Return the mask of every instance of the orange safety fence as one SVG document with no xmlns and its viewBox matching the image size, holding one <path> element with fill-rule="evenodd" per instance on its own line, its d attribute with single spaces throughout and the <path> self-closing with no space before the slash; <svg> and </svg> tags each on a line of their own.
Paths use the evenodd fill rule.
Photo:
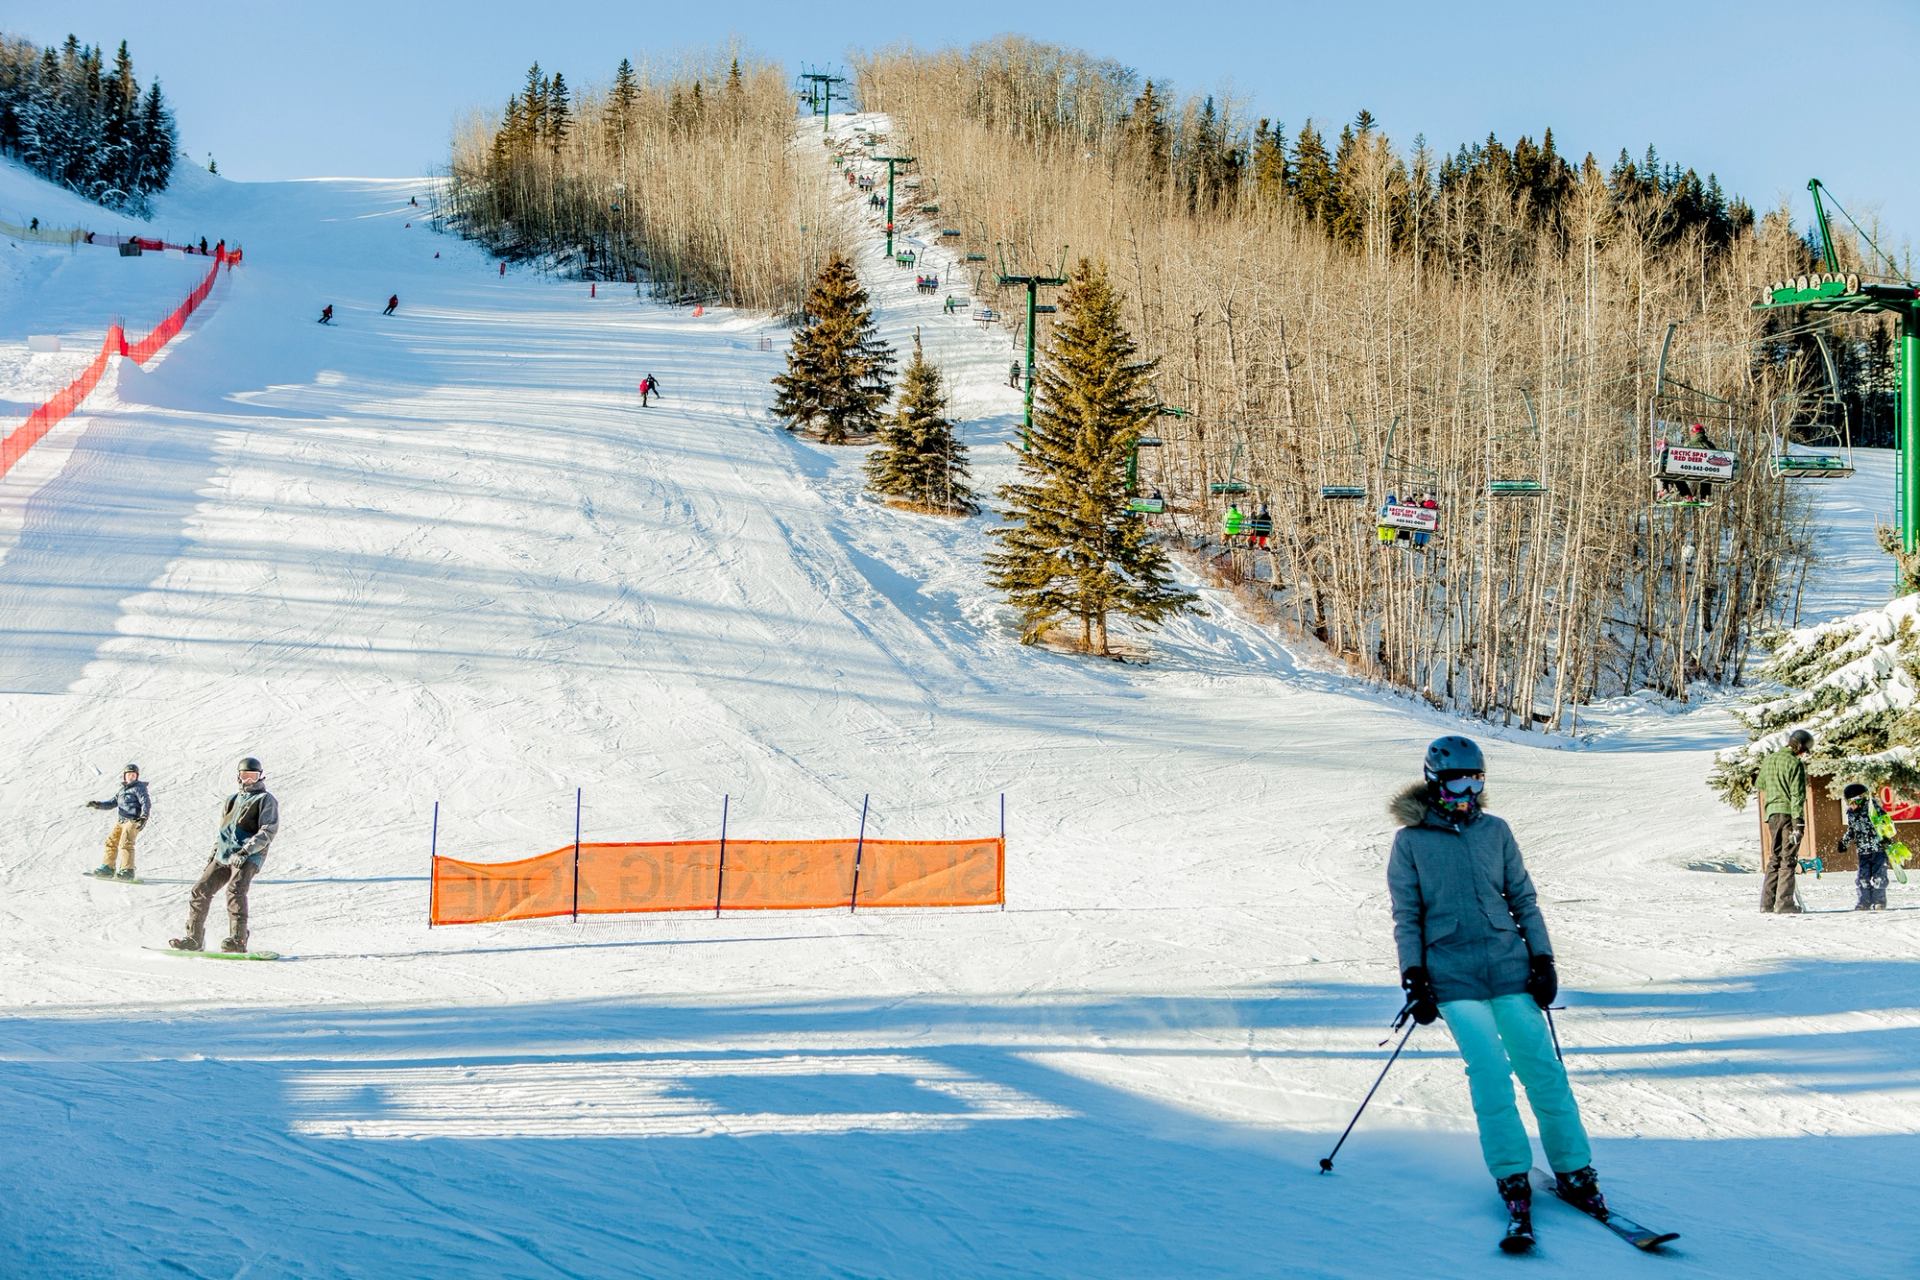
<svg viewBox="0 0 1920 1280">
<path fill-rule="evenodd" d="M 581 844 L 508 863 L 478 863 L 436 856 L 431 866 L 431 923 L 458 924 L 570 915 L 686 911 L 987 906 L 1004 904 L 1005 837 L 977 839 L 907 840 L 886 839 L 772 840 L 743 839 Z"/>
<path fill-rule="evenodd" d="M 211 292 L 222 266 L 230 268 L 242 258 L 239 251 L 220 251 L 206 275 L 188 297 L 139 342 L 130 344 L 120 324 L 110 325 L 99 353 L 72 382 L 33 411 L 28 418 L 0 441 L 0 478 L 4 475 L 57 424 L 78 410 L 105 374 L 110 356 L 119 355 L 144 365 L 180 332 L 186 320 L 202 305 Z"/>
</svg>

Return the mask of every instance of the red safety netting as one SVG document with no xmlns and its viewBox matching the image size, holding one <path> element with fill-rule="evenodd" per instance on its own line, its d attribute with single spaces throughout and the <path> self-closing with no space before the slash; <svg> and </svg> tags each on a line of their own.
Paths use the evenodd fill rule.
<svg viewBox="0 0 1920 1280">
<path fill-rule="evenodd" d="M 98 354 L 70 384 L 45 402 L 0 442 L 0 477 L 4 477 L 20 459 L 56 425 L 74 412 L 93 390 L 106 371 L 110 357 L 121 353 L 125 346 L 125 336 L 120 326 L 114 325 L 109 328 Z"/>
<path fill-rule="evenodd" d="M 432 865 L 430 914 L 433 924 L 473 923 L 569 915 L 676 911 L 987 906 L 1004 903 L 1004 837 L 978 839 L 914 840 L 714 840 L 580 844 L 514 862 L 488 864 L 436 856 Z"/>
<path fill-rule="evenodd" d="M 189 296 L 139 342 L 130 345 L 120 324 L 110 326 L 99 353 L 71 383 L 40 406 L 0 442 L 0 478 L 4 475 L 58 423 L 76 411 L 105 375 L 110 356 L 121 355 L 144 365 L 180 332 L 185 322 L 207 299 L 223 266 L 229 269 L 242 258 L 240 252 L 221 250 L 215 254 L 215 262 Z"/>
</svg>

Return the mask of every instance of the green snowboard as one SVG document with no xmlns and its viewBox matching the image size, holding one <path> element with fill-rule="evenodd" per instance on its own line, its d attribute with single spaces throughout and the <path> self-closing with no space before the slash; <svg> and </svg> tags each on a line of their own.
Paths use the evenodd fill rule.
<svg viewBox="0 0 1920 1280">
<path fill-rule="evenodd" d="M 202 950 L 181 950 L 168 947 L 143 946 L 143 949 L 176 956 L 232 960 L 273 961 L 283 959 L 281 953 L 270 951 L 229 952 Z"/>
</svg>

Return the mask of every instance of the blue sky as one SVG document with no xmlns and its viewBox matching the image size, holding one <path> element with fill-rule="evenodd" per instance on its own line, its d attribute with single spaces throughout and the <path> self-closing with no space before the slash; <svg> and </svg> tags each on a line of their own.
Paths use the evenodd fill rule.
<svg viewBox="0 0 1920 1280">
<path fill-rule="evenodd" d="M 1619 0 L 1607 6 L 1535 3 L 1246 3 L 1005 3 L 995 0 L 898 5 L 805 2 L 651 6 L 595 0 L 553 5 L 479 3 L 458 8 L 355 0 L 284 6 L 212 0 L 185 5 L 80 0 L 0 16 L 0 29 L 46 44 L 73 33 L 108 48 L 129 39 L 142 82 L 157 74 L 178 111 L 184 145 L 196 161 L 212 153 L 228 176 L 251 179 L 330 175 L 412 176 L 443 162 L 453 122 L 469 110 L 501 104 L 535 58 L 579 86 L 605 81 L 623 54 L 636 60 L 737 38 L 748 48 L 792 66 L 841 62 L 848 50 L 908 41 L 927 49 L 1013 31 L 1112 58 L 1187 92 L 1229 89 L 1254 113 L 1285 121 L 1290 135 L 1305 117 L 1336 126 L 1366 107 L 1403 149 L 1421 131 L 1439 148 L 1497 133 L 1505 142 L 1551 125 L 1563 152 L 1609 160 L 1624 146 L 1709 171 L 1762 210 L 1790 197 L 1800 223 L 1811 219 L 1804 183 L 1816 175 L 1858 216 L 1877 210 L 1899 239 L 1920 239 L 1920 164 L 1897 142 L 1900 89 L 1920 56 L 1920 0 L 1837 0 L 1825 5 L 1757 0 Z"/>
</svg>

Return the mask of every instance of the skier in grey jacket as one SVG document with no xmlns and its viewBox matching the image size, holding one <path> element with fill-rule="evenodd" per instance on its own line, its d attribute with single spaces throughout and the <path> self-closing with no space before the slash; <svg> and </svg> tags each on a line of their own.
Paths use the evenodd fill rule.
<svg viewBox="0 0 1920 1280">
<path fill-rule="evenodd" d="M 189 914 L 184 936 L 169 939 L 169 946 L 177 950 L 202 951 L 205 921 L 213 895 L 226 886 L 229 915 L 229 934 L 220 947 L 225 952 L 235 953 L 247 951 L 248 919 L 247 893 L 279 828 L 279 812 L 276 799 L 264 788 L 264 773 L 259 759 L 248 757 L 239 760 L 237 773 L 238 789 L 223 805 L 222 822 L 211 857 L 190 893 Z"/>
<path fill-rule="evenodd" d="M 1392 843 L 1388 875 L 1402 983 L 1416 1021 L 1424 1025 L 1443 1018 L 1465 1062 L 1484 1157 L 1514 1222 L 1530 1237 L 1531 1146 L 1518 1112 L 1512 1078 L 1517 1073 L 1526 1089 L 1552 1167 L 1567 1198 L 1604 1210 L 1584 1128 L 1543 1014 L 1559 991 L 1548 931 L 1514 836 L 1505 821 L 1485 810 L 1485 758 L 1475 742 L 1453 734 L 1434 741 L 1427 750 L 1423 782 L 1402 791 L 1390 804 L 1391 815 L 1403 824 Z"/>
</svg>

